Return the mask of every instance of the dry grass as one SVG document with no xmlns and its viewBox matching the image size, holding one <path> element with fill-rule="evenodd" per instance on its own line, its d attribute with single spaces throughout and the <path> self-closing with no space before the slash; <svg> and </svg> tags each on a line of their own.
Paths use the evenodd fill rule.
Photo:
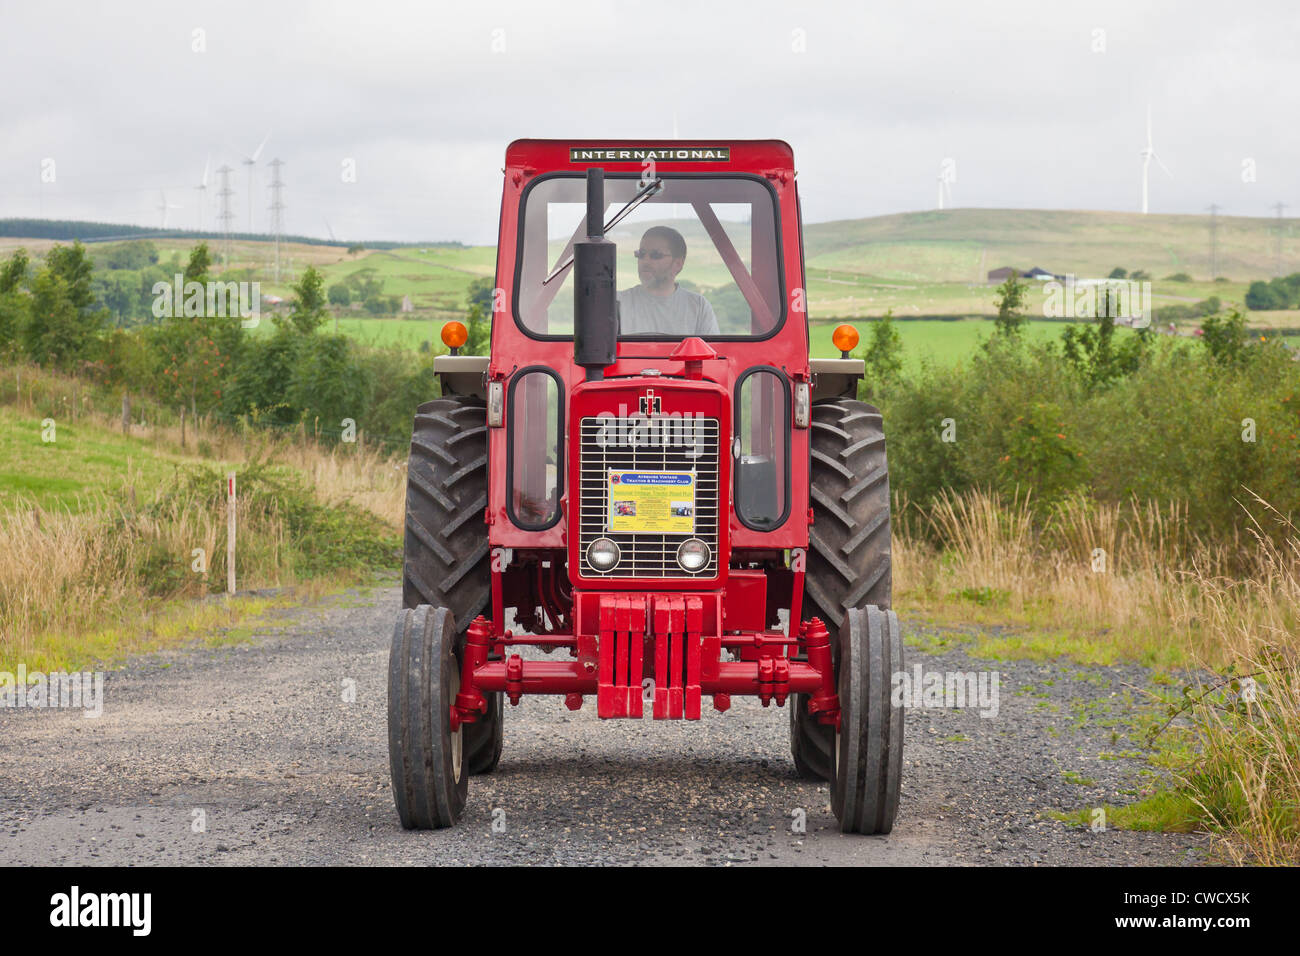
<svg viewBox="0 0 1300 956">
<path fill-rule="evenodd" d="M 1177 794 L 1200 809 L 1199 825 L 1221 836 L 1224 853 L 1237 861 L 1275 865 L 1300 863 L 1300 528 L 1252 493 L 1239 503 L 1249 516 L 1246 534 L 1237 540 L 1211 544 L 1186 535 L 1179 506 L 1163 510 L 1136 502 L 1103 507 L 1079 498 L 1054 511 L 1048 521 L 1035 523 L 1029 500 L 976 493 L 947 498 L 926 515 L 899 502 L 893 551 L 899 604 L 918 603 L 940 612 L 980 618 L 982 613 L 1081 638 L 1084 642 L 1143 662 L 1185 665 L 1201 675 L 1222 675 L 1192 689 L 1185 712 L 1194 729 L 1194 745 L 1174 753 Z M 947 545 L 937 552 L 920 532 L 924 528 Z M 1104 570 L 1093 562 L 1098 548 L 1105 553 Z M 1233 575 L 1228 570 L 1245 566 L 1250 573 Z"/>
<path fill-rule="evenodd" d="M 40 509 L 20 498 L 10 510 L 0 512 L 0 671 L 22 660 L 31 668 L 113 657 L 149 645 L 150 617 L 163 607 L 225 589 L 226 512 L 218 477 L 215 489 L 157 488 L 152 496 L 133 494 L 143 484 L 126 460 L 121 487 L 133 489 L 129 496 L 108 488 L 81 500 L 75 510 Z M 402 528 L 406 463 L 373 446 L 358 444 L 325 445 L 300 432 L 276 435 L 254 429 L 237 432 L 204 422 L 187 423 L 184 445 L 179 424 L 138 423 L 128 429 L 144 456 L 152 450 L 176 459 L 247 474 L 252 467 L 286 467 L 302 476 L 314 502 L 327 506 L 353 504 L 376 516 L 389 533 Z M 281 510 L 241 494 L 238 513 L 238 585 L 241 590 L 300 586 L 322 576 L 305 565 Z M 0 399 L 38 414 L 44 402 L 59 399 L 75 382 L 49 372 L 25 366 Z M 75 401 L 80 427 L 121 433 L 120 418 L 96 410 L 91 402 Z M 359 577 L 345 570 L 323 576 L 339 586 Z M 197 569 L 195 549 L 202 549 L 206 572 Z M 356 535 L 355 525 L 338 526 L 339 535 Z"/>
<path fill-rule="evenodd" d="M 1265 518 L 1283 527 L 1287 534 L 1279 546 L 1257 521 L 1250 527 L 1257 546 L 1259 570 L 1245 586 L 1245 600 L 1215 587 L 1206 590 L 1215 609 L 1215 625 L 1235 652 L 1218 689 L 1192 699 L 1198 701 L 1190 710 L 1199 738 L 1199 753 L 1179 775 L 1182 790 L 1196 803 L 1223 838 L 1223 849 L 1237 862 L 1295 866 L 1300 860 L 1300 630 L 1295 625 L 1295 613 L 1300 604 L 1300 528 L 1256 497 L 1253 501 L 1265 509 Z M 1243 601 L 1262 609 L 1264 613 L 1240 614 Z"/>
<path fill-rule="evenodd" d="M 958 497 L 946 497 L 925 515 L 901 502 L 893 550 L 899 599 L 954 610 L 977 594 L 1003 615 L 1026 624 L 1091 635 L 1123 655 L 1151 663 L 1185 663 L 1196 660 L 1222 666 L 1275 640 L 1295 641 L 1300 628 L 1300 606 L 1285 586 L 1286 561 L 1296 562 L 1262 534 L 1252 551 L 1239 541 L 1207 543 L 1185 533 L 1182 507 L 1161 508 L 1135 501 L 1122 505 L 1100 505 L 1079 497 L 1055 509 L 1045 523 L 1037 521 L 1029 499 L 977 492 Z M 1271 513 L 1265 502 L 1251 501 L 1255 514 Z M 1244 565 L 1252 570 L 1247 577 L 1233 576 L 1229 570 Z M 941 552 L 927 542 L 935 538 L 945 543 Z"/>
</svg>

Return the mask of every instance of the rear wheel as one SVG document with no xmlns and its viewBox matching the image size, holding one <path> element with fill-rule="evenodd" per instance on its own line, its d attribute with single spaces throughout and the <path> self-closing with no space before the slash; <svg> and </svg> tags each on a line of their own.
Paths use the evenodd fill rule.
<svg viewBox="0 0 1300 956">
<path fill-rule="evenodd" d="M 879 410 L 869 405 L 848 398 L 813 405 L 811 428 L 811 493 L 814 523 L 810 529 L 805 582 L 803 618 L 818 616 L 834 634 L 848 609 L 871 605 L 888 610 L 891 598 L 890 537 L 890 501 L 885 439 Z"/>
<path fill-rule="evenodd" d="M 388 680 L 388 724 L 391 778 L 395 802 L 401 824 L 408 829 L 437 829 L 456 824 L 466 802 L 469 771 L 464 762 L 466 724 L 452 732 L 449 712 L 460 686 L 460 665 L 453 617 L 446 608 L 423 606 L 401 611 L 391 644 Z"/>
<path fill-rule="evenodd" d="M 478 399 L 450 395 L 421 405 L 415 417 L 408 467 L 404 553 L 403 602 L 408 609 L 424 605 L 448 608 L 456 624 L 458 641 L 477 616 L 491 617 L 491 580 L 487 531 L 483 519 L 487 504 L 488 448 L 485 405 Z M 499 761 L 503 743 L 503 707 L 499 694 L 486 694 L 489 709 L 478 721 L 464 725 L 466 765 L 470 774 L 491 772 Z"/>
<path fill-rule="evenodd" d="M 503 718 L 504 696 L 499 693 L 484 693 L 488 703 L 487 713 L 480 715 L 476 722 L 463 725 L 465 737 L 465 762 L 469 773 L 473 775 L 492 772 L 496 767 L 503 751 Z"/>
<path fill-rule="evenodd" d="M 896 614 L 870 606 L 846 611 L 839 633 L 839 651 L 836 672 L 840 709 L 840 730 L 834 734 L 834 775 L 832 783 L 832 808 L 844 833 L 885 834 L 891 831 L 898 806 L 901 786 L 904 708 L 892 700 L 892 674 L 904 672 L 903 646 Z"/>
<path fill-rule="evenodd" d="M 890 499 L 884 435 L 879 411 L 868 404 L 842 398 L 813 405 L 811 427 L 811 493 L 814 516 L 807 559 L 802 615 L 805 620 L 818 616 L 833 635 L 841 627 L 848 609 L 872 605 L 882 609 L 890 607 Z M 834 730 L 807 713 L 808 696 L 799 694 L 790 705 L 791 752 L 798 772 L 804 777 L 831 780 L 834 775 Z"/>
</svg>

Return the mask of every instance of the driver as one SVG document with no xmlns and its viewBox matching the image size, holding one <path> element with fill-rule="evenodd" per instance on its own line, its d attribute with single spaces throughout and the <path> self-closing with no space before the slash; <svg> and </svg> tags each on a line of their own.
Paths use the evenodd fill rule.
<svg viewBox="0 0 1300 956">
<path fill-rule="evenodd" d="M 676 336 L 719 335 L 718 321 L 712 307 L 703 296 L 680 287 L 675 280 L 683 267 L 686 254 L 686 242 L 679 232 L 667 226 L 655 226 L 646 230 L 635 253 L 641 284 L 618 293 L 622 334 L 664 334 Z"/>
</svg>

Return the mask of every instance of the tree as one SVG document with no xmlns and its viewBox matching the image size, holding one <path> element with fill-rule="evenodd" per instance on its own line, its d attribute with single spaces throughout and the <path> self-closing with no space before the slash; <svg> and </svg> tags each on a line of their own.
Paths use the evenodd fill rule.
<svg viewBox="0 0 1300 956">
<path fill-rule="evenodd" d="M 1118 291 L 1106 288 L 1098 305 L 1095 324 L 1091 326 L 1069 325 L 1062 334 L 1063 356 L 1091 391 L 1104 387 L 1117 379 L 1137 371 L 1147 353 L 1151 341 L 1149 328 L 1141 328 L 1132 335 L 1116 343 L 1114 317 L 1118 311 Z"/>
<path fill-rule="evenodd" d="M 352 244 L 347 247 L 347 254 L 354 257 L 365 250 L 365 246 L 361 244 Z"/>
<path fill-rule="evenodd" d="M 342 419 L 349 418 L 364 424 L 371 383 L 364 367 L 359 363 L 353 341 L 346 336 L 322 334 L 301 338 L 296 351 L 292 373 L 286 394 L 289 405 L 298 410 L 305 420 L 319 419 L 321 428 L 328 433 L 342 428 Z"/>
<path fill-rule="evenodd" d="M 491 315 L 493 311 L 493 303 L 494 281 L 493 277 L 480 277 L 471 281 L 467 289 L 467 308 L 478 304 L 485 315 Z"/>
<path fill-rule="evenodd" d="M 1213 360 L 1221 366 L 1239 365 L 1244 355 L 1247 336 L 1244 317 L 1240 311 L 1234 308 L 1229 310 L 1227 316 L 1208 316 L 1201 325 L 1202 335 L 1200 340 L 1208 350 Z"/>
<path fill-rule="evenodd" d="M 467 355 L 487 355 L 490 343 L 491 323 L 485 318 L 482 307 L 476 303 L 469 308 L 466 319 L 467 333 L 467 341 L 460 353 Z"/>
<path fill-rule="evenodd" d="M 998 309 L 996 321 L 997 333 L 1004 335 L 1017 335 L 1026 318 L 1020 311 L 1025 301 L 1028 287 L 1026 283 L 1021 282 L 1014 270 L 998 288 L 996 302 Z"/>
<path fill-rule="evenodd" d="M 331 305 L 342 307 L 346 307 L 350 305 L 352 300 L 351 292 L 347 284 L 341 282 L 332 284 L 328 288 L 328 300 Z"/>
<path fill-rule="evenodd" d="M 163 380 L 157 389 L 164 395 L 188 404 L 192 415 L 221 402 L 223 384 L 242 344 L 240 319 L 237 308 L 227 308 L 226 314 L 209 314 L 206 294 L 199 315 L 187 315 L 182 302 L 173 303 L 171 315 L 164 318 L 162 325 L 152 336 L 161 358 Z M 192 248 L 183 271 L 183 281 L 207 285 L 212 259 L 206 243 L 200 242 Z"/>
<path fill-rule="evenodd" d="M 156 246 L 148 240 L 119 243 L 105 250 L 105 260 L 108 270 L 138 270 L 148 265 L 157 263 L 159 256 Z"/>
<path fill-rule="evenodd" d="M 466 323 L 468 335 L 466 344 L 460 352 L 467 355 L 487 355 L 490 347 L 491 329 L 491 317 L 493 313 L 494 281 L 492 277 L 480 277 L 471 281 L 467 289 L 467 304 Z"/>
<path fill-rule="evenodd" d="M 24 347 L 31 358 L 41 364 L 51 363 L 68 370 L 77 362 L 91 357 L 108 314 L 106 310 L 94 308 L 93 265 L 80 241 L 69 247 L 55 245 L 47 255 L 45 266 L 35 280 L 29 318 L 23 332 Z"/>
<path fill-rule="evenodd" d="M 1114 279 L 1125 279 L 1127 276 L 1127 270 L 1121 267 L 1114 267 L 1107 278 Z"/>
<path fill-rule="evenodd" d="M 69 299 L 77 310 L 82 313 L 89 313 L 95 301 L 92 285 L 94 273 L 94 263 L 87 254 L 84 245 L 78 241 L 69 247 L 55 245 L 46 256 L 46 266 L 53 274 L 60 277 L 66 282 Z"/>
<path fill-rule="evenodd" d="M 382 294 L 383 281 L 377 276 L 377 270 L 371 267 L 364 267 L 348 275 L 344 282 L 354 291 L 353 300 L 362 301 L 373 298 Z"/>
<path fill-rule="evenodd" d="M 104 304 L 117 325 L 121 326 L 127 321 L 137 304 L 135 284 L 130 277 L 110 275 L 96 277 L 94 289 L 98 299 Z"/>
<path fill-rule="evenodd" d="M 867 343 L 863 353 L 867 374 L 866 386 L 868 395 L 878 396 L 881 390 L 896 380 L 902 368 L 902 338 L 894 324 L 892 309 L 888 309 L 881 318 L 870 323 Z"/>
<path fill-rule="evenodd" d="M 27 279 L 30 261 L 25 249 L 20 246 L 0 270 L 0 294 L 18 291 Z"/>
<path fill-rule="evenodd" d="M 187 264 L 184 270 L 183 277 L 186 283 L 193 281 L 203 284 L 209 282 L 209 272 L 212 262 L 211 256 L 206 242 L 200 242 L 191 250 Z"/>
<path fill-rule="evenodd" d="M 16 349 L 18 337 L 26 324 L 31 298 L 22 290 L 27 281 L 29 259 L 24 249 L 20 248 L 0 268 L 0 354 Z"/>
<path fill-rule="evenodd" d="M 66 281 L 47 267 L 39 273 L 34 283 L 30 318 L 23 331 L 24 348 L 31 359 L 40 365 L 53 365 L 68 370 L 89 351 L 89 346 L 97 329 L 80 321 L 80 313 L 74 304 L 72 294 Z"/>
<path fill-rule="evenodd" d="M 1286 287 L 1281 284 L 1277 279 L 1272 282 L 1256 281 L 1251 283 L 1245 296 L 1244 303 L 1247 309 L 1254 311 L 1270 311 L 1286 309 L 1289 305 Z"/>
<path fill-rule="evenodd" d="M 323 277 L 314 266 L 309 266 L 297 284 L 292 287 L 295 294 L 292 309 L 286 321 L 277 315 L 273 318 L 277 325 L 287 324 L 302 335 L 311 335 L 328 317 L 327 303 Z"/>
</svg>

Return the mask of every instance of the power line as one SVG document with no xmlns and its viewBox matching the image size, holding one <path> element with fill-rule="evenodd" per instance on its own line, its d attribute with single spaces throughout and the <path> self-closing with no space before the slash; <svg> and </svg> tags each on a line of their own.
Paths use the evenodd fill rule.
<svg viewBox="0 0 1300 956">
<path fill-rule="evenodd" d="M 217 192 L 221 202 L 221 211 L 217 219 L 221 222 L 222 242 L 223 268 L 228 269 L 231 251 L 231 226 L 234 216 L 231 206 L 230 196 L 234 196 L 229 184 L 229 176 L 233 169 L 226 164 L 216 170 L 221 178 L 221 189 Z"/>
<path fill-rule="evenodd" d="M 283 215 L 284 205 L 281 198 L 281 191 L 284 185 L 280 175 L 280 168 L 285 164 L 277 158 L 268 164 L 273 170 L 273 177 L 270 187 L 272 194 L 272 202 L 270 208 L 272 216 L 272 229 L 275 239 L 275 280 L 278 284 L 280 278 L 280 247 L 283 229 Z"/>
<path fill-rule="evenodd" d="M 1286 203 L 1278 202 L 1272 207 L 1277 213 L 1278 220 L 1276 238 L 1276 263 L 1275 270 L 1278 277 L 1283 276 L 1282 260 L 1283 210 L 1288 207 Z"/>
<path fill-rule="evenodd" d="M 1217 212 L 1221 207 L 1217 204 L 1212 204 L 1208 207 L 1210 214 L 1210 274 L 1211 282 L 1218 278 L 1217 245 Z"/>
</svg>

